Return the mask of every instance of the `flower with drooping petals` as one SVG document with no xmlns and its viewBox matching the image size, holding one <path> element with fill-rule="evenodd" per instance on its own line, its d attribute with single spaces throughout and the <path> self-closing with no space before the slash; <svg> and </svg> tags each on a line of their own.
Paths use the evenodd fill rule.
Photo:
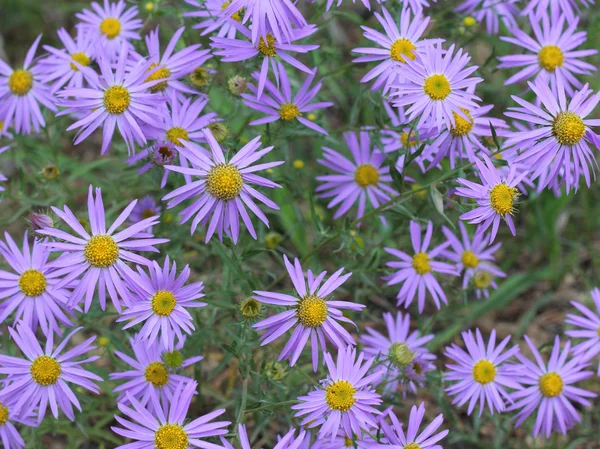
<svg viewBox="0 0 600 449">
<path fill-rule="evenodd" d="M 455 363 L 445 364 L 448 370 L 445 374 L 445 379 L 451 381 L 457 381 L 444 390 L 451 396 L 455 396 L 452 403 L 461 406 L 468 402 L 468 416 L 472 413 L 476 405 L 479 405 L 479 417 L 483 412 L 486 402 L 492 416 L 495 412 L 500 413 L 505 410 L 505 401 L 510 399 L 508 389 L 521 390 L 521 385 L 513 379 L 519 372 L 519 365 L 507 362 L 519 352 L 518 344 L 504 351 L 510 340 L 509 335 L 496 346 L 496 330 L 492 330 L 487 345 L 483 339 L 480 330 L 476 328 L 475 335 L 470 330 L 461 334 L 467 351 L 454 344 L 445 348 L 445 356 Z"/>
<path fill-rule="evenodd" d="M 250 83 L 248 86 L 253 95 L 247 94 L 242 94 L 245 104 L 252 109 L 267 114 L 267 116 L 250 122 L 250 127 L 280 120 L 285 123 L 296 119 L 303 125 L 320 133 L 327 135 L 327 131 L 318 125 L 302 116 L 312 111 L 333 106 L 331 102 L 310 103 L 318 93 L 322 86 L 322 80 L 310 88 L 317 71 L 315 67 L 294 96 L 283 64 L 277 61 L 277 67 L 279 87 L 267 80 L 265 85 L 267 93 L 257 97 L 257 88 Z M 253 77 L 259 81 L 260 74 L 254 72 Z"/>
<path fill-rule="evenodd" d="M 583 176 L 589 188 L 596 164 L 595 153 L 591 147 L 600 146 L 600 137 L 590 128 L 600 126 L 600 119 L 587 118 L 600 102 L 600 92 L 594 94 L 587 84 L 568 101 L 561 79 L 557 79 L 557 94 L 553 93 L 546 83 L 527 83 L 544 106 L 544 110 L 516 96 L 511 98 L 522 107 L 511 107 L 505 114 L 510 117 L 537 125 L 533 130 L 514 132 L 506 142 L 506 146 L 513 146 L 521 153 L 514 159 L 515 163 L 529 166 L 531 180 L 545 175 L 545 179 L 541 186 L 546 187 L 554 181 L 562 174 L 562 181 L 565 185 L 567 193 L 573 188 L 578 190 L 580 177 Z"/>
<path fill-rule="evenodd" d="M 191 334 L 195 330 L 192 317 L 187 308 L 203 307 L 208 304 L 196 300 L 202 297 L 203 282 L 197 282 L 184 286 L 190 275 L 190 269 L 187 264 L 178 276 L 175 262 L 171 265 L 168 255 L 162 268 L 155 260 L 149 268 L 149 276 L 139 267 L 134 278 L 126 279 L 132 292 L 132 302 L 123 312 L 117 322 L 127 322 L 123 329 L 127 329 L 138 324 L 143 323 L 142 327 L 138 334 L 139 339 L 149 345 L 160 339 L 163 347 L 170 351 L 174 349 L 175 337 L 179 341 L 183 341 L 183 333 Z"/>
<path fill-rule="evenodd" d="M 152 408 L 136 400 L 133 395 L 127 392 L 127 401 L 118 403 L 119 410 L 124 414 L 126 418 L 115 415 L 115 419 L 121 427 L 111 426 L 112 431 L 126 438 L 135 440 L 134 442 L 116 447 L 116 449 L 124 449 L 133 446 L 138 449 L 187 449 L 193 447 L 204 449 L 216 449 L 222 447 L 203 440 L 207 438 L 223 435 L 227 433 L 226 427 L 231 423 L 228 421 L 212 421 L 226 412 L 222 408 L 188 422 L 187 416 L 192 399 L 196 393 L 197 382 L 192 380 L 178 382 L 173 397 L 169 403 L 159 404 L 157 400 Z"/>
<path fill-rule="evenodd" d="M 510 28 L 514 37 L 500 37 L 505 41 L 527 50 L 532 53 L 504 56 L 500 56 L 498 68 L 504 68 L 523 67 L 517 73 L 506 80 L 504 84 L 509 85 L 527 80 L 533 77 L 542 84 L 550 84 L 552 91 L 557 93 L 557 81 L 560 77 L 568 95 L 572 96 L 575 90 L 579 90 L 584 86 L 576 77 L 590 75 L 596 70 L 594 66 L 580 59 L 596 54 L 598 50 L 592 49 L 585 50 L 576 48 L 586 42 L 587 36 L 586 31 L 577 31 L 578 18 L 568 22 L 565 16 L 543 14 L 540 18 L 530 20 L 535 34 L 531 37 L 517 27 Z M 538 96 L 538 104 L 541 99 Z"/>
<path fill-rule="evenodd" d="M 15 273 L 0 270 L 0 298 L 4 299 L 0 307 L 0 322 L 5 323 L 7 318 L 14 314 L 13 322 L 20 322 L 35 331 L 39 327 L 46 336 L 50 333 L 62 334 L 60 324 L 69 327 L 73 326 L 68 315 L 73 313 L 68 306 L 70 291 L 60 286 L 61 280 L 56 271 L 51 268 L 48 260 L 50 253 L 47 247 L 38 241 L 34 241 L 31 251 L 26 230 L 21 251 L 9 234 L 5 233 L 6 244 L 0 240 L 0 253 Z"/>
<path fill-rule="evenodd" d="M 582 338 L 586 340 L 573 347 L 574 354 L 581 356 L 586 361 L 590 360 L 600 353 L 600 290 L 596 286 L 590 293 L 596 308 L 596 312 L 594 312 L 583 304 L 576 301 L 571 301 L 571 303 L 583 316 L 568 313 L 565 322 L 574 326 L 578 329 L 565 331 L 569 337 L 580 339 Z M 600 362 L 597 369 L 600 374 Z"/>
<path fill-rule="evenodd" d="M 75 14 L 77 18 L 83 22 L 78 27 L 89 29 L 93 36 L 95 36 L 95 41 L 99 40 L 100 46 L 107 55 L 109 59 L 117 59 L 122 51 L 123 45 L 129 49 L 133 48 L 129 40 L 139 40 L 140 36 L 137 32 L 142 26 L 142 20 L 137 17 L 138 10 L 135 5 L 126 10 L 126 4 L 124 0 L 119 0 L 115 3 L 109 3 L 109 0 L 104 0 L 103 7 L 95 1 L 91 3 L 92 11 L 85 9 L 80 13 Z"/>
<path fill-rule="evenodd" d="M 167 207 L 171 208 L 188 199 L 197 196 L 196 200 L 182 211 L 181 223 L 185 223 L 194 216 L 191 227 L 192 235 L 199 224 L 208 225 L 205 241 L 209 241 L 215 232 L 221 241 L 225 232 L 237 244 L 239 236 L 239 224 L 240 216 L 253 238 L 257 238 L 252 222 L 246 208 L 247 207 L 268 227 L 269 223 L 267 218 L 257 206 L 255 199 L 272 209 L 278 210 L 279 206 L 251 186 L 253 184 L 269 188 L 278 188 L 282 186 L 253 173 L 280 165 L 283 161 L 270 162 L 253 166 L 251 165 L 273 149 L 272 145 L 259 151 L 261 135 L 256 137 L 238 151 L 228 162 L 219 144 L 207 128 L 202 132 L 211 149 L 211 157 L 205 156 L 206 150 L 190 142 L 184 142 L 184 147 L 179 149 L 180 154 L 186 157 L 192 168 L 173 166 L 166 166 L 168 170 L 192 176 L 194 180 L 166 195 L 163 200 L 170 200 Z"/>
<path fill-rule="evenodd" d="M 315 373 L 318 367 L 319 349 L 325 354 L 327 350 L 326 345 L 326 338 L 340 350 L 347 346 L 356 344 L 354 338 L 340 325 L 338 321 L 354 324 L 350 319 L 344 317 L 341 310 L 351 310 L 360 311 L 366 306 L 345 301 L 341 301 L 329 298 L 334 292 L 339 287 L 350 277 L 352 273 L 342 274 L 344 267 L 340 269 L 321 285 L 321 283 L 328 272 L 324 271 L 316 276 L 308 269 L 306 281 L 299 259 L 295 258 L 293 266 L 284 254 L 284 262 L 295 289 L 298 297 L 279 293 L 263 291 L 254 291 L 255 299 L 262 303 L 288 307 L 287 310 L 257 323 L 253 327 L 259 331 L 267 330 L 261 337 L 261 346 L 268 344 L 278 338 L 287 331 L 294 328 L 292 335 L 279 356 L 279 360 L 289 359 L 291 367 L 296 363 L 310 337 L 312 352 L 312 362 Z"/>
<path fill-rule="evenodd" d="M 53 333 L 48 333 L 44 349 L 40 345 L 31 329 L 26 325 L 18 323 L 15 329 L 9 327 L 9 332 L 14 342 L 27 359 L 0 354 L 0 373 L 9 376 L 4 380 L 7 384 L 0 392 L 0 402 L 7 398 L 18 398 L 14 406 L 23 416 L 27 416 L 37 409 L 37 426 L 41 423 L 49 405 L 54 417 L 58 418 L 59 407 L 71 422 L 75 419 L 73 405 L 81 412 L 81 407 L 78 400 L 67 383 L 72 383 L 98 395 L 99 389 L 93 381 L 103 381 L 100 377 L 82 368 L 82 365 L 96 361 L 100 356 L 90 356 L 83 360 L 74 360 L 96 349 L 91 344 L 96 339 L 94 335 L 63 354 L 63 350 L 73 335 L 83 328 L 79 327 L 75 329 L 54 349 Z"/>
<path fill-rule="evenodd" d="M 51 89 L 43 81 L 44 72 L 42 67 L 33 60 L 42 35 L 40 34 L 27 52 L 22 68 L 14 70 L 0 59 L 0 101 L 3 118 L 3 124 L 2 128 L 6 130 L 12 126 L 17 134 L 29 134 L 33 131 L 38 132 L 46 125 L 40 108 L 39 103 L 53 112 L 57 111 Z"/>
<path fill-rule="evenodd" d="M 382 203 L 388 201 L 391 195 L 399 194 L 388 185 L 392 180 L 388 167 L 383 165 L 386 156 L 376 147 L 372 145 L 368 131 L 359 132 L 344 132 L 344 139 L 352 155 L 352 161 L 329 147 L 323 147 L 324 155 L 318 162 L 336 173 L 331 175 L 317 176 L 317 181 L 324 182 L 316 190 L 320 198 L 333 198 L 328 204 L 328 209 L 340 205 L 334 216 L 334 220 L 341 217 L 358 201 L 357 220 L 364 215 L 367 199 L 375 209 Z M 384 225 L 386 222 L 384 217 L 380 217 Z"/>
<path fill-rule="evenodd" d="M 500 19 L 509 30 L 517 26 L 515 18 L 520 12 L 519 8 L 514 4 L 520 0 L 465 0 L 454 10 L 458 13 L 471 15 L 477 22 L 486 23 L 486 30 L 488 35 L 497 35 L 499 32 Z"/>
<path fill-rule="evenodd" d="M 528 175 L 529 171 L 517 171 L 517 165 L 512 165 L 508 174 L 504 175 L 492 162 L 487 156 L 481 155 L 482 162 L 479 158 L 475 162 L 482 184 L 478 184 L 460 177 L 457 182 L 465 187 L 456 187 L 457 196 L 476 199 L 477 207 L 473 210 L 461 215 L 459 219 L 467 221 L 472 224 L 479 224 L 477 233 L 481 234 L 492 225 L 492 229 L 489 241 L 490 245 L 495 239 L 501 219 L 506 222 L 513 236 L 517 234 L 512 217 L 520 193 L 517 185 Z"/>
<path fill-rule="evenodd" d="M 440 301 L 447 305 L 447 297 L 433 273 L 441 273 L 455 276 L 459 275 L 455 267 L 447 263 L 435 260 L 450 243 L 446 242 L 430 250 L 429 246 L 433 235 L 433 223 L 429 220 L 423 241 L 421 241 L 421 229 L 418 223 L 411 220 L 410 225 L 410 232 L 414 255 L 410 256 L 402 251 L 391 248 L 385 248 L 386 252 L 400 259 L 396 261 L 387 262 L 386 266 L 399 270 L 395 273 L 382 278 L 387 281 L 387 285 L 403 284 L 397 295 L 398 306 L 404 304 L 405 309 L 409 307 L 417 295 L 419 314 L 424 310 L 426 293 L 429 292 L 437 308 L 441 307 Z"/>
<path fill-rule="evenodd" d="M 298 397 L 300 404 L 292 406 L 292 410 L 296 410 L 295 417 L 304 417 L 301 424 L 309 428 L 319 427 L 318 439 L 324 439 L 330 437 L 334 441 L 341 427 L 347 435 L 354 435 L 361 436 L 363 430 L 369 430 L 377 426 L 376 418 L 381 412 L 374 407 L 381 405 L 381 396 L 371 387 L 382 375 L 381 370 L 364 377 L 375 360 L 372 358 L 364 361 L 364 353 L 357 354 L 356 349 L 350 345 L 344 349 L 339 348 L 336 363 L 330 353 L 325 354 L 325 363 L 328 370 L 328 378 L 321 380 L 321 386 L 310 392 L 305 396 Z"/>
<path fill-rule="evenodd" d="M 589 365 L 578 356 L 574 356 L 569 359 L 571 342 L 567 340 L 561 353 L 559 336 L 556 336 L 548 363 L 544 362 L 538 350 L 529 337 L 525 336 L 526 341 L 535 359 L 535 364 L 519 352 L 516 356 L 521 363 L 520 371 L 515 380 L 523 385 L 524 389 L 511 393 L 510 399 L 513 404 L 508 407 L 507 411 L 518 411 L 516 415 L 516 427 L 520 426 L 534 412 L 537 416 L 533 432 L 534 437 L 541 433 L 548 439 L 553 430 L 564 435 L 568 429 L 581 420 L 580 416 L 574 407 L 573 402 L 586 407 L 590 407 L 589 398 L 594 398 L 598 395 L 573 385 L 592 376 L 594 372 L 584 370 Z"/>
<path fill-rule="evenodd" d="M 145 159 L 146 161 L 137 171 L 138 175 L 148 172 L 155 167 L 162 172 L 160 186 L 163 189 L 166 185 L 170 171 L 165 169 L 165 166 L 173 164 L 179 157 L 177 146 L 169 142 L 159 141 L 145 150 L 138 153 L 125 160 L 128 165 L 133 165 L 136 163 Z"/>
<path fill-rule="evenodd" d="M 137 234 L 158 223 L 158 216 L 147 218 L 119 232 L 115 232 L 127 219 L 136 205 L 137 200 L 130 203 L 107 230 L 104 206 L 100 189 L 97 188 L 94 196 L 93 188 L 90 184 L 88 196 L 88 212 L 91 234 L 87 232 L 67 206 L 62 210 L 52 206 L 52 211 L 74 231 L 75 236 L 59 229 L 47 228 L 37 231 L 38 234 L 53 237 L 62 241 L 49 241 L 45 243 L 52 251 L 64 252 L 59 258 L 51 262 L 50 266 L 57 269 L 56 276 L 67 275 L 60 284 L 64 285 L 76 279 L 80 279 L 70 298 L 70 305 L 75 305 L 83 300 L 85 313 L 89 310 L 96 291 L 99 299 L 100 306 L 104 311 L 106 304 L 106 295 L 107 291 L 116 309 L 121 313 L 121 301 L 127 304 L 130 296 L 123 279 L 134 272 L 126 265 L 125 261 L 149 266 L 152 262 L 132 251 L 149 251 L 158 252 L 153 245 L 167 242 L 169 239 L 156 239 L 150 233 Z"/>
</svg>

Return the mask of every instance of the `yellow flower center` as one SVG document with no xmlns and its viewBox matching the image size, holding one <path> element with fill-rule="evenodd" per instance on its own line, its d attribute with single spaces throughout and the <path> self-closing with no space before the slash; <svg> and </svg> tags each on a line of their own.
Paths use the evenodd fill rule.
<svg viewBox="0 0 600 449">
<path fill-rule="evenodd" d="M 47 286 L 47 282 L 44 274 L 37 270 L 33 269 L 30 269 L 23 272 L 18 282 L 20 289 L 22 293 L 29 297 L 36 297 L 40 295 L 45 291 Z"/>
<path fill-rule="evenodd" d="M 510 187 L 503 183 L 494 186 L 491 190 L 489 195 L 492 209 L 497 213 L 503 216 L 507 214 L 512 214 L 514 209 L 513 207 L 514 203 L 519 196 L 519 192 L 517 188 Z"/>
<path fill-rule="evenodd" d="M 206 179 L 206 189 L 212 196 L 222 201 L 228 201 L 237 197 L 241 191 L 244 183 L 242 176 L 238 168 L 230 164 L 222 164 L 216 166 L 210 170 Z"/>
<path fill-rule="evenodd" d="M 560 112 L 553 121 L 552 128 L 552 134 L 560 144 L 571 146 L 576 145 L 584 137 L 586 129 L 584 121 L 576 114 L 572 112 Z"/>
<path fill-rule="evenodd" d="M 113 39 L 119 35 L 121 30 L 121 24 L 118 19 L 110 17 L 103 20 L 100 25 L 100 29 L 101 33 L 105 35 L 109 39 Z"/>
<path fill-rule="evenodd" d="M 141 218 L 144 219 L 146 219 L 152 217 L 156 215 L 156 211 L 152 209 L 148 208 L 149 209 L 144 209 L 141 214 Z"/>
<path fill-rule="evenodd" d="M 434 101 L 439 101 L 443 100 L 450 95 L 451 91 L 452 92 L 449 80 L 447 78 L 444 74 L 435 74 L 426 78 L 423 89 L 425 93 Z"/>
<path fill-rule="evenodd" d="M 154 436 L 154 444 L 157 449 L 184 449 L 188 448 L 189 444 L 188 436 L 185 430 L 179 424 L 164 424 L 159 427 Z"/>
<path fill-rule="evenodd" d="M 414 363 L 412 366 L 412 367 L 414 371 L 417 375 L 421 375 L 422 373 L 422 368 L 421 364 L 417 363 Z"/>
<path fill-rule="evenodd" d="M 496 369 L 494 365 L 490 361 L 486 360 L 479 360 L 474 366 L 472 372 L 473 377 L 475 381 L 483 385 L 493 382 L 496 376 Z"/>
<path fill-rule="evenodd" d="M 345 412 L 349 410 L 354 404 L 356 399 L 354 397 L 356 390 L 351 383 L 345 380 L 339 380 L 334 382 L 326 388 L 326 392 L 325 396 L 326 402 L 330 409 Z"/>
<path fill-rule="evenodd" d="M 419 275 L 423 275 L 428 273 L 432 270 L 429 262 L 428 253 L 420 252 L 414 255 L 412 261 L 412 266 Z"/>
<path fill-rule="evenodd" d="M 183 357 L 180 351 L 176 350 L 173 350 L 173 351 L 165 353 L 164 356 L 164 360 L 166 364 L 167 365 L 172 368 L 179 368 L 183 363 Z"/>
<path fill-rule="evenodd" d="M 10 76 L 8 82 L 8 86 L 10 90 L 14 95 L 21 96 L 25 95 L 32 89 L 33 85 L 33 78 L 32 73 L 28 71 L 23 69 L 19 69 L 14 71 Z"/>
<path fill-rule="evenodd" d="M 421 447 L 418 443 L 414 442 L 412 442 L 403 447 L 405 448 L 403 449 L 421 449 Z"/>
<path fill-rule="evenodd" d="M 280 106 L 279 114 L 282 120 L 286 120 L 287 121 L 295 119 L 297 117 L 302 115 L 296 105 L 292 103 L 285 103 Z"/>
<path fill-rule="evenodd" d="M 390 49 L 390 56 L 393 60 L 401 62 L 406 63 L 405 57 L 412 60 L 416 60 L 416 56 L 414 53 L 416 46 L 409 40 L 405 38 L 401 38 L 393 42 Z"/>
<path fill-rule="evenodd" d="M 208 84 L 210 78 L 210 74 L 208 70 L 202 67 L 198 67 L 188 77 L 190 82 L 194 85 L 198 87 L 202 87 Z"/>
<path fill-rule="evenodd" d="M 146 368 L 144 374 L 146 381 L 150 383 L 155 387 L 160 388 L 167 384 L 169 379 L 169 375 L 166 368 L 164 364 L 160 362 L 151 362 Z"/>
<path fill-rule="evenodd" d="M 558 373 L 554 372 L 550 372 L 545 374 L 540 378 L 539 383 L 540 390 L 544 397 L 555 397 L 562 393 L 563 387 L 563 381 L 561 377 Z"/>
<path fill-rule="evenodd" d="M 450 132 L 456 137 L 460 137 L 469 134 L 472 130 L 474 126 L 474 121 L 472 116 L 467 109 L 461 108 L 461 110 L 468 118 L 468 120 L 459 115 L 457 112 L 453 112 L 456 126 L 451 126 Z"/>
<path fill-rule="evenodd" d="M 84 256 L 88 263 L 93 266 L 99 268 L 106 268 L 112 266 L 117 260 L 119 256 L 119 247 L 113 238 L 108 235 L 93 235 L 87 243 L 84 250 Z"/>
<path fill-rule="evenodd" d="M 157 64 L 153 63 L 148 70 L 149 71 L 155 70 L 149 77 L 145 79 L 145 82 L 149 82 L 157 80 L 164 79 L 168 78 L 171 74 L 171 73 L 167 67 L 161 67 L 155 71 Z M 168 85 L 168 81 L 164 81 L 156 84 L 148 89 L 153 93 L 162 92 L 166 89 Z"/>
<path fill-rule="evenodd" d="M 61 366 L 55 359 L 44 355 L 36 358 L 32 363 L 30 367 L 30 373 L 34 381 L 41 386 L 47 386 L 54 385 L 58 380 L 61 374 Z"/>
<path fill-rule="evenodd" d="M 176 299 L 171 291 L 162 291 L 162 290 L 155 293 L 152 299 L 152 309 L 155 314 L 161 316 L 169 316 L 174 309 L 177 303 Z"/>
<path fill-rule="evenodd" d="M 85 53 L 81 52 L 77 52 L 72 55 L 72 60 L 76 62 L 82 66 L 87 66 L 90 64 L 91 60 Z M 79 68 L 74 64 L 70 62 L 70 66 L 72 70 L 78 72 Z"/>
<path fill-rule="evenodd" d="M 357 168 L 354 175 L 355 180 L 357 184 L 361 187 L 366 188 L 369 186 L 378 184 L 379 176 L 377 169 L 373 165 L 369 164 L 360 164 Z"/>
<path fill-rule="evenodd" d="M 128 90 L 124 87 L 119 85 L 113 85 L 104 91 L 103 102 L 104 106 L 109 113 L 117 115 L 121 114 L 127 110 L 130 105 L 130 94 Z"/>
<path fill-rule="evenodd" d="M 555 45 L 547 45 L 540 50 L 538 54 L 538 60 L 541 67 L 549 72 L 553 72 L 558 67 L 562 67 L 565 58 L 563 53 L 559 47 Z"/>
<path fill-rule="evenodd" d="M 304 326 L 313 328 L 322 325 L 328 315 L 328 309 L 325 300 L 315 295 L 307 295 L 299 300 L 297 308 L 297 316 L 299 320 Z"/>
<path fill-rule="evenodd" d="M 471 27 L 477 24 L 477 20 L 473 17 L 472 16 L 468 16 L 464 18 L 463 23 L 465 26 L 470 27 Z"/>
<path fill-rule="evenodd" d="M 478 265 L 479 261 L 478 257 L 472 252 L 472 251 L 468 250 L 462 254 L 462 259 L 461 257 L 462 263 L 463 265 L 468 268 L 474 268 Z"/>
<path fill-rule="evenodd" d="M 492 280 L 492 275 L 487 271 L 479 271 L 475 273 L 474 278 L 474 284 L 476 288 L 481 289 L 486 289 L 490 287 Z"/>
<path fill-rule="evenodd" d="M 7 407 L 1 402 L 0 403 L 0 426 L 2 426 L 8 421 L 9 415 L 9 411 Z"/>
<path fill-rule="evenodd" d="M 344 446 L 350 448 L 354 447 L 354 445 L 352 439 L 346 435 L 344 438 Z"/>
<path fill-rule="evenodd" d="M 184 128 L 180 127 L 172 127 L 167 130 L 166 136 L 168 140 L 172 143 L 178 146 L 183 146 L 180 141 L 188 141 L 189 137 L 188 133 Z"/>
<path fill-rule="evenodd" d="M 404 132 L 400 134 L 400 140 L 403 147 L 407 148 L 411 148 L 417 145 L 418 141 L 416 136 L 414 132 L 410 133 L 408 132 Z"/>
<path fill-rule="evenodd" d="M 404 343 L 393 343 L 390 347 L 388 353 L 388 357 L 391 362 L 398 367 L 402 367 L 407 365 L 415 359 L 416 353 L 410 350 L 410 348 Z"/>
<path fill-rule="evenodd" d="M 266 42 L 263 37 L 260 37 L 258 48 L 258 51 L 265 57 L 274 57 L 276 54 L 276 49 L 274 45 L 276 41 L 275 37 L 270 33 L 267 33 Z"/>
</svg>

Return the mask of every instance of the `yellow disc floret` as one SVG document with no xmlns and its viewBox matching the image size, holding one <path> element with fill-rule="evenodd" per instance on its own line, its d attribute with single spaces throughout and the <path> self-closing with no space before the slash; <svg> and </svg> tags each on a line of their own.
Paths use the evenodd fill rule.
<svg viewBox="0 0 600 449">
<path fill-rule="evenodd" d="M 351 383 L 345 380 L 339 380 L 334 382 L 326 388 L 325 398 L 326 402 L 330 409 L 345 412 L 351 409 L 356 400 L 354 396 L 356 392 L 356 390 Z"/>
<path fill-rule="evenodd" d="M 24 294 L 29 297 L 36 297 L 40 295 L 45 291 L 47 286 L 47 282 L 45 277 L 43 273 L 38 270 L 34 269 L 30 269 L 23 272 L 18 282 L 20 290 Z"/>
<path fill-rule="evenodd" d="M 463 265 L 467 268 L 475 268 L 479 263 L 479 259 L 472 251 L 468 250 L 464 252 L 463 253 L 461 259 Z"/>
<path fill-rule="evenodd" d="M 276 50 L 275 46 L 276 40 L 274 36 L 270 33 L 267 33 L 266 40 L 261 36 L 259 41 L 258 50 L 262 56 L 267 57 L 274 57 L 276 54 Z"/>
<path fill-rule="evenodd" d="M 280 106 L 279 113 L 281 119 L 287 121 L 292 120 L 301 115 L 300 111 L 296 105 L 292 103 L 285 103 Z"/>
<path fill-rule="evenodd" d="M 449 80 L 447 78 L 444 74 L 433 74 L 425 79 L 425 81 L 423 89 L 425 93 L 430 98 L 435 101 L 439 101 L 443 100 L 449 96 L 452 92 Z"/>
<path fill-rule="evenodd" d="M 474 126 L 474 121 L 472 116 L 467 109 L 461 108 L 461 110 L 468 119 L 466 119 L 460 115 L 456 112 L 453 112 L 455 122 L 455 126 L 451 126 L 450 130 L 453 136 L 458 137 L 464 136 L 470 133 Z"/>
<path fill-rule="evenodd" d="M 427 253 L 421 252 L 417 252 L 413 257 L 412 262 L 412 266 L 419 275 L 423 275 L 428 273 L 432 270 L 429 262 L 429 258 Z"/>
<path fill-rule="evenodd" d="M 214 197 L 222 201 L 227 201 L 232 200 L 239 195 L 243 187 L 243 178 L 238 168 L 230 164 L 221 164 L 215 166 L 210 170 L 206 179 L 206 190 Z"/>
<path fill-rule="evenodd" d="M 421 449 L 421 447 L 418 443 L 414 442 L 412 442 L 404 446 L 404 449 Z"/>
<path fill-rule="evenodd" d="M 8 80 L 8 86 L 10 90 L 14 95 L 21 96 L 25 95 L 32 89 L 33 85 L 33 75 L 28 71 L 23 69 L 19 69 L 14 71 L 10 76 Z"/>
<path fill-rule="evenodd" d="M 118 260 L 119 254 L 119 247 L 113 238 L 108 235 L 95 235 L 90 238 L 85 247 L 84 252 L 84 256 L 87 262 L 91 265 L 98 268 L 106 268 L 111 266 Z"/>
<path fill-rule="evenodd" d="M 168 140 L 172 143 L 178 146 L 183 146 L 181 141 L 189 141 L 189 134 L 184 128 L 180 127 L 172 127 L 167 130 L 166 136 Z"/>
<path fill-rule="evenodd" d="M 393 60 L 401 62 L 406 64 L 406 59 L 416 60 L 416 56 L 413 51 L 416 50 L 416 46 L 408 39 L 402 38 L 393 42 L 390 49 L 390 56 Z"/>
<path fill-rule="evenodd" d="M 360 164 L 357 168 L 354 174 L 355 182 L 361 187 L 365 188 L 378 183 L 379 179 L 379 175 L 378 171 L 376 167 L 370 164 Z"/>
<path fill-rule="evenodd" d="M 161 290 L 156 292 L 152 298 L 152 302 L 151 303 L 153 312 L 157 315 L 162 316 L 169 316 L 174 309 L 177 303 L 176 299 L 172 292 L 168 291 Z"/>
<path fill-rule="evenodd" d="M 85 67 L 89 65 L 91 61 L 90 57 L 86 54 L 82 52 L 77 52 L 77 53 L 72 54 L 71 59 L 76 62 L 80 65 Z M 72 70 L 78 72 L 79 68 L 74 64 L 70 62 L 70 66 Z"/>
<path fill-rule="evenodd" d="M 109 113 L 117 115 L 123 113 L 127 110 L 130 105 L 131 100 L 129 91 L 125 87 L 118 85 L 113 85 L 104 91 L 103 102 L 104 106 Z"/>
<path fill-rule="evenodd" d="M 581 117 L 574 113 L 566 111 L 568 112 L 560 112 L 555 118 L 552 125 L 552 134 L 559 143 L 568 146 L 577 145 L 584 136 L 586 131 L 586 126 Z"/>
<path fill-rule="evenodd" d="M 475 381 L 483 385 L 493 382 L 496 376 L 496 369 L 493 363 L 488 360 L 479 360 L 473 367 L 472 374 Z"/>
<path fill-rule="evenodd" d="M 165 364 L 161 362 L 151 362 L 146 368 L 144 374 L 146 381 L 150 383 L 155 387 L 162 387 L 167 384 L 169 379 L 169 375 L 167 370 Z"/>
<path fill-rule="evenodd" d="M 170 70 L 166 67 L 161 67 L 156 70 L 157 64 L 152 63 L 148 71 L 154 71 L 150 76 L 145 79 L 145 82 L 149 82 L 168 78 L 171 74 Z M 153 93 L 162 92 L 166 89 L 168 85 L 168 81 L 162 81 L 150 87 L 149 90 Z"/>
<path fill-rule="evenodd" d="M 113 39 L 119 35 L 121 31 L 121 24 L 119 20 L 115 18 L 110 17 L 103 20 L 100 25 L 100 32 L 104 35 L 109 39 Z"/>
<path fill-rule="evenodd" d="M 299 300 L 297 308 L 297 317 L 302 325 L 313 328 L 322 325 L 328 315 L 328 310 L 326 301 L 319 297 L 314 295 L 307 295 Z"/>
<path fill-rule="evenodd" d="M 558 373 L 554 372 L 550 372 L 545 374 L 540 377 L 539 382 L 539 387 L 542 394 L 546 397 L 555 397 L 562 393 L 563 387 L 563 381 L 561 377 Z"/>
<path fill-rule="evenodd" d="M 542 47 L 538 54 L 538 60 L 541 67 L 547 71 L 554 72 L 557 67 L 562 67 L 565 59 L 562 50 L 558 46 L 554 45 L 549 45 Z"/>
<path fill-rule="evenodd" d="M 494 211 L 502 216 L 510 214 L 514 211 L 514 204 L 519 196 L 519 192 L 517 188 L 511 187 L 503 183 L 501 183 L 494 186 L 491 190 L 489 195 L 490 199 L 490 205 Z"/>
<path fill-rule="evenodd" d="M 54 385 L 58 380 L 61 374 L 61 367 L 58 361 L 51 357 L 43 355 L 45 356 L 40 356 L 34 359 L 30 367 L 30 373 L 34 382 L 42 386 L 47 386 Z"/>
<path fill-rule="evenodd" d="M 154 446 L 158 449 L 184 449 L 188 448 L 189 444 L 188 436 L 183 427 L 178 424 L 164 424 L 159 427 L 154 436 Z"/>
<path fill-rule="evenodd" d="M 9 411 L 7 406 L 5 406 L 1 401 L 0 404 L 0 426 L 2 426 L 8 421 L 9 415 Z"/>
</svg>

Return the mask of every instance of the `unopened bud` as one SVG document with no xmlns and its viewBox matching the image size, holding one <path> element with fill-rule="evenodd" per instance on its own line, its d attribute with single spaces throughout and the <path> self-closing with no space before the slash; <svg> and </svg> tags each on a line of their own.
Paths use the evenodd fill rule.
<svg viewBox="0 0 600 449">
<path fill-rule="evenodd" d="M 247 91 L 247 82 L 246 78 L 237 75 L 232 77 L 228 81 L 228 89 L 232 95 L 239 96 L 243 93 Z"/>
<path fill-rule="evenodd" d="M 28 220 L 32 229 L 34 230 L 39 230 L 47 228 L 54 228 L 54 223 L 51 217 L 45 214 L 31 213 L 29 216 Z"/>
</svg>

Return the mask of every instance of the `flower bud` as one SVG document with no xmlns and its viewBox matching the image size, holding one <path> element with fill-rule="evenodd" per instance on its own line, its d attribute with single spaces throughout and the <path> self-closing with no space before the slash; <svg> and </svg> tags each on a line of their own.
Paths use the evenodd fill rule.
<svg viewBox="0 0 600 449">
<path fill-rule="evenodd" d="M 231 94 L 235 96 L 239 96 L 243 93 L 247 91 L 247 82 L 246 78 L 237 75 L 232 77 L 228 80 L 228 88 Z"/>
<path fill-rule="evenodd" d="M 31 213 L 28 219 L 31 227 L 34 231 L 39 230 L 46 228 L 54 228 L 54 223 L 51 217 L 45 214 Z"/>
</svg>

